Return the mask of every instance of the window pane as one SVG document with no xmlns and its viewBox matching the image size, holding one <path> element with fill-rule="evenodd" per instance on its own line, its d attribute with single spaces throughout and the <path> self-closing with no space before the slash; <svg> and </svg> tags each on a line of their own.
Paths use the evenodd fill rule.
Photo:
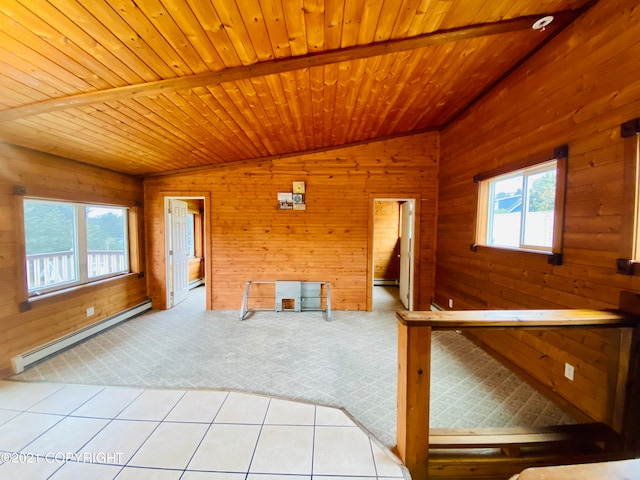
<svg viewBox="0 0 640 480">
<path fill-rule="evenodd" d="M 189 257 L 195 257 L 195 244 L 194 240 L 195 236 L 195 214 L 187 214 L 187 253 Z"/>
<path fill-rule="evenodd" d="M 75 242 L 77 224 L 75 216 L 75 207 L 71 204 L 24 199 L 24 215 L 26 254 L 26 264 L 28 288 L 30 292 L 36 290 L 77 281 L 78 277 L 76 254 L 77 250 Z"/>
<path fill-rule="evenodd" d="M 523 176 L 520 175 L 492 182 L 489 203 L 489 223 L 487 243 L 491 245 L 514 247 L 520 247 L 520 230 L 522 206 L 522 190 Z"/>
<path fill-rule="evenodd" d="M 555 202 L 556 182 L 556 169 L 527 176 L 527 205 L 524 232 L 524 245 L 552 248 L 553 244 L 553 235 Z"/>
<path fill-rule="evenodd" d="M 109 207 L 92 207 L 85 207 L 86 215 L 87 241 L 87 268 L 88 278 L 91 278 L 128 271 L 128 260 L 126 254 L 127 245 L 126 236 L 126 209 Z"/>
</svg>

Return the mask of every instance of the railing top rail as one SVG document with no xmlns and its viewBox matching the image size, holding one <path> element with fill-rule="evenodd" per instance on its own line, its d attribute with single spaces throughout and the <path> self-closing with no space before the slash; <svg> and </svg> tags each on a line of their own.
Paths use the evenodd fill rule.
<svg viewBox="0 0 640 480">
<path fill-rule="evenodd" d="M 48 257 L 52 258 L 54 257 L 71 256 L 75 253 L 74 252 L 73 250 L 68 250 L 64 251 L 54 252 L 43 253 L 31 254 L 27 254 L 26 257 L 28 259 L 47 258 Z"/>
<path fill-rule="evenodd" d="M 467 310 L 445 311 L 399 311 L 395 314 L 401 323 L 410 327 L 430 327 L 434 330 L 451 330 L 475 328 L 579 328 L 591 327 L 608 328 L 633 327 L 640 324 L 640 316 L 632 313 L 614 310 L 566 309 L 551 309 L 547 310 Z"/>
<path fill-rule="evenodd" d="M 28 259 L 43 258 L 49 257 L 68 256 L 74 255 L 74 250 L 67 250 L 65 251 L 54 252 L 31 254 L 27 254 L 26 257 Z M 121 249 L 119 250 L 89 250 L 86 252 L 90 255 L 103 254 L 124 255 L 124 251 Z"/>
</svg>

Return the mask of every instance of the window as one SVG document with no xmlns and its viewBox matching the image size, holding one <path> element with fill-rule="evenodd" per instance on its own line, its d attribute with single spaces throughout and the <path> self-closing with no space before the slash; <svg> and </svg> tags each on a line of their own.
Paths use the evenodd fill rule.
<svg viewBox="0 0 640 480">
<path fill-rule="evenodd" d="M 564 205 L 564 193 L 568 147 L 558 147 L 554 152 L 555 159 L 532 158 L 521 162 L 516 166 L 505 167 L 478 175 L 474 179 L 479 184 L 478 207 L 475 246 L 479 245 L 528 251 L 551 253 L 553 258 L 548 261 L 554 264 L 561 264 L 561 246 Z"/>
<path fill-rule="evenodd" d="M 624 198 L 622 208 L 622 220 L 620 250 L 620 258 L 616 259 L 617 273 L 629 275 L 636 275 L 640 273 L 640 269 L 635 266 L 640 262 L 640 117 L 621 124 L 621 134 L 624 144 Z"/>
<path fill-rule="evenodd" d="M 127 208 L 96 205 L 90 205 L 26 198 L 24 202 L 24 211 L 27 287 L 30 296 L 53 291 L 115 275 L 129 272 Z"/>
<path fill-rule="evenodd" d="M 187 253 L 190 258 L 194 258 L 196 256 L 195 249 L 195 214 L 191 213 L 187 213 Z"/>
<path fill-rule="evenodd" d="M 487 198 L 486 204 L 481 206 L 486 212 L 486 238 L 478 239 L 478 243 L 493 246 L 550 251 L 553 245 L 553 236 L 556 178 L 556 161 L 551 161 L 539 166 L 500 176 L 480 183 L 480 189 L 488 189 L 488 194 L 480 196 Z"/>
</svg>

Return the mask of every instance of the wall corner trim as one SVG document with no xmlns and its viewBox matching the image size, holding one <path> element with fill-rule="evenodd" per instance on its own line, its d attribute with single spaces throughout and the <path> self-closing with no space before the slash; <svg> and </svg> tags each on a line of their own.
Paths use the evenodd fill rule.
<svg viewBox="0 0 640 480">
<path fill-rule="evenodd" d="M 567 144 L 556 147 L 553 152 L 553 156 L 555 159 L 568 158 L 569 154 L 569 147 Z"/>
<path fill-rule="evenodd" d="M 621 124 L 620 134 L 622 138 L 626 138 L 634 136 L 640 134 L 640 117 L 632 120 L 625 122 Z"/>
<path fill-rule="evenodd" d="M 558 266 L 563 265 L 563 255 L 560 253 L 552 253 L 547 257 L 548 264 Z"/>
<path fill-rule="evenodd" d="M 629 275 L 634 275 L 635 266 L 635 262 L 633 260 L 622 258 L 617 258 L 616 261 L 616 273 L 620 274 Z"/>
<path fill-rule="evenodd" d="M 23 301 L 19 303 L 18 308 L 19 308 L 19 312 L 22 313 L 26 312 L 32 309 L 32 307 L 31 303 L 27 300 L 28 301 Z"/>
</svg>

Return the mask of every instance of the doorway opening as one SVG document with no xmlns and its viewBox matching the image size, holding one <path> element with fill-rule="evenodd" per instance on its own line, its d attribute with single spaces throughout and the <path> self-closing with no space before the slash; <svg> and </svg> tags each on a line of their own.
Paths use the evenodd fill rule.
<svg viewBox="0 0 640 480">
<path fill-rule="evenodd" d="M 167 309 L 172 308 L 190 297 L 190 292 L 206 283 L 207 262 L 205 234 L 205 197 L 165 197 L 165 239 L 166 289 Z M 199 290 L 196 295 L 191 295 L 192 299 L 202 300 L 202 309 L 206 308 L 204 299 L 209 295 L 202 295 Z"/>
<path fill-rule="evenodd" d="M 414 282 L 415 272 L 414 247 L 417 243 L 416 236 L 417 215 L 415 198 L 377 198 L 372 198 L 372 228 L 370 234 L 370 265 L 368 305 L 368 311 L 388 308 L 390 302 L 401 309 L 412 310 L 415 302 Z"/>
</svg>

